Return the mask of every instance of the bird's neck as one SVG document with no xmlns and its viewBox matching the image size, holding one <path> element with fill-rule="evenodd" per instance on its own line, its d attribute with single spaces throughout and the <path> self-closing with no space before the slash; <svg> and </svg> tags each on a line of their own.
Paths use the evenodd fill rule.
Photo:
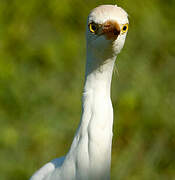
<svg viewBox="0 0 175 180">
<path fill-rule="evenodd" d="M 108 179 L 110 172 L 111 151 L 112 139 L 113 113 L 112 103 L 110 97 L 110 92 L 113 69 L 116 57 L 115 56 L 107 59 L 97 59 L 93 56 L 90 53 L 87 57 L 86 69 L 85 82 L 82 102 L 82 117 L 71 147 L 70 153 L 75 153 L 76 157 L 75 161 L 81 166 L 84 167 L 85 171 L 82 170 L 83 173 L 87 173 L 87 177 L 90 173 L 90 179 L 99 179 L 99 177 L 102 179 Z"/>
<path fill-rule="evenodd" d="M 87 54 L 86 70 L 85 77 L 85 81 L 83 97 L 86 97 L 86 94 L 90 94 L 95 93 L 94 95 L 98 96 L 102 95 L 103 97 L 110 98 L 110 94 L 111 82 L 113 70 L 114 65 L 116 57 L 112 57 L 105 59 L 99 60 L 95 59 L 98 57 L 94 57 L 89 54 L 88 56 Z"/>
</svg>

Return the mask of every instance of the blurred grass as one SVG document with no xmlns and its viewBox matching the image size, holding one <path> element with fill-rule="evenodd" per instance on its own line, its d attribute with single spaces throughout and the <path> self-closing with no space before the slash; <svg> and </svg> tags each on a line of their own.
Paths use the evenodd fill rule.
<svg viewBox="0 0 175 180">
<path fill-rule="evenodd" d="M 0 5 L 0 119 L 0 155 L 1 159 L 0 168 L 0 180 L 21 180 L 28 179 L 36 169 L 52 159 L 65 154 L 68 150 L 80 118 L 81 99 L 84 77 L 85 55 L 85 28 L 87 16 L 90 10 L 100 4 L 115 3 L 114 1 L 70 0 L 61 1 L 55 0 L 50 1 L 42 0 L 1 0 Z M 116 3 L 128 11 L 130 20 L 130 27 L 125 47 L 119 56 L 116 64 L 119 71 L 119 76 L 114 74 L 112 88 L 112 96 L 115 115 L 112 160 L 112 179 L 123 180 L 168 180 L 175 179 L 175 63 L 175 37 L 174 33 L 175 25 L 175 1 L 171 0 L 163 1 L 164 0 L 141 1 L 118 0 Z"/>
</svg>

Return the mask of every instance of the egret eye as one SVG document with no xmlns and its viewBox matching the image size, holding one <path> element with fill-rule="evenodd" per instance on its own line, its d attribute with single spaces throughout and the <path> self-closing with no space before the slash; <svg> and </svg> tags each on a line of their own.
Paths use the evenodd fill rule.
<svg viewBox="0 0 175 180">
<path fill-rule="evenodd" d="M 94 23 L 90 23 L 89 26 L 89 28 L 90 32 L 95 33 L 96 33 L 98 29 L 98 25 Z"/>
<path fill-rule="evenodd" d="M 123 26 L 121 30 L 123 34 L 124 33 L 128 31 L 128 24 L 126 24 L 124 25 Z"/>
</svg>

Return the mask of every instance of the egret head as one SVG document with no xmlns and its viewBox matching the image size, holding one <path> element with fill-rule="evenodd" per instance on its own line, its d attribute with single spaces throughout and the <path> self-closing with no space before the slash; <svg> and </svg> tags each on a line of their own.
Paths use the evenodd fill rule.
<svg viewBox="0 0 175 180">
<path fill-rule="evenodd" d="M 127 13 L 121 8 L 116 5 L 101 5 L 91 11 L 88 17 L 87 24 L 87 29 L 86 33 L 87 41 L 87 49 L 92 53 L 98 56 L 116 56 L 121 50 L 123 48 L 128 29 L 129 22 Z"/>
</svg>

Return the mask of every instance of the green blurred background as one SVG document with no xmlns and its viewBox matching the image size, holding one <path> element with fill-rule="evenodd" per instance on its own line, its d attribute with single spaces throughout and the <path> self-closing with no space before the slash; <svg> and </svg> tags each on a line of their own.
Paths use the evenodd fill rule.
<svg viewBox="0 0 175 180">
<path fill-rule="evenodd" d="M 0 180 L 26 180 L 32 175 L 34 171 L 50 160 L 65 154 L 69 148 L 80 118 L 81 106 L 81 97 L 84 79 L 85 55 L 85 28 L 87 15 L 91 9 L 101 4 L 115 4 L 116 1 L 104 0 L 25 0 L 0 0 L 0 7 Z M 128 12 L 130 21 L 129 31 L 125 46 L 116 63 L 119 73 L 114 73 L 112 85 L 112 97 L 115 115 L 112 157 L 112 180 L 175 180 L 175 0 L 153 0 L 149 1 L 131 0 L 118 0 L 117 4 L 121 6 Z"/>
</svg>

